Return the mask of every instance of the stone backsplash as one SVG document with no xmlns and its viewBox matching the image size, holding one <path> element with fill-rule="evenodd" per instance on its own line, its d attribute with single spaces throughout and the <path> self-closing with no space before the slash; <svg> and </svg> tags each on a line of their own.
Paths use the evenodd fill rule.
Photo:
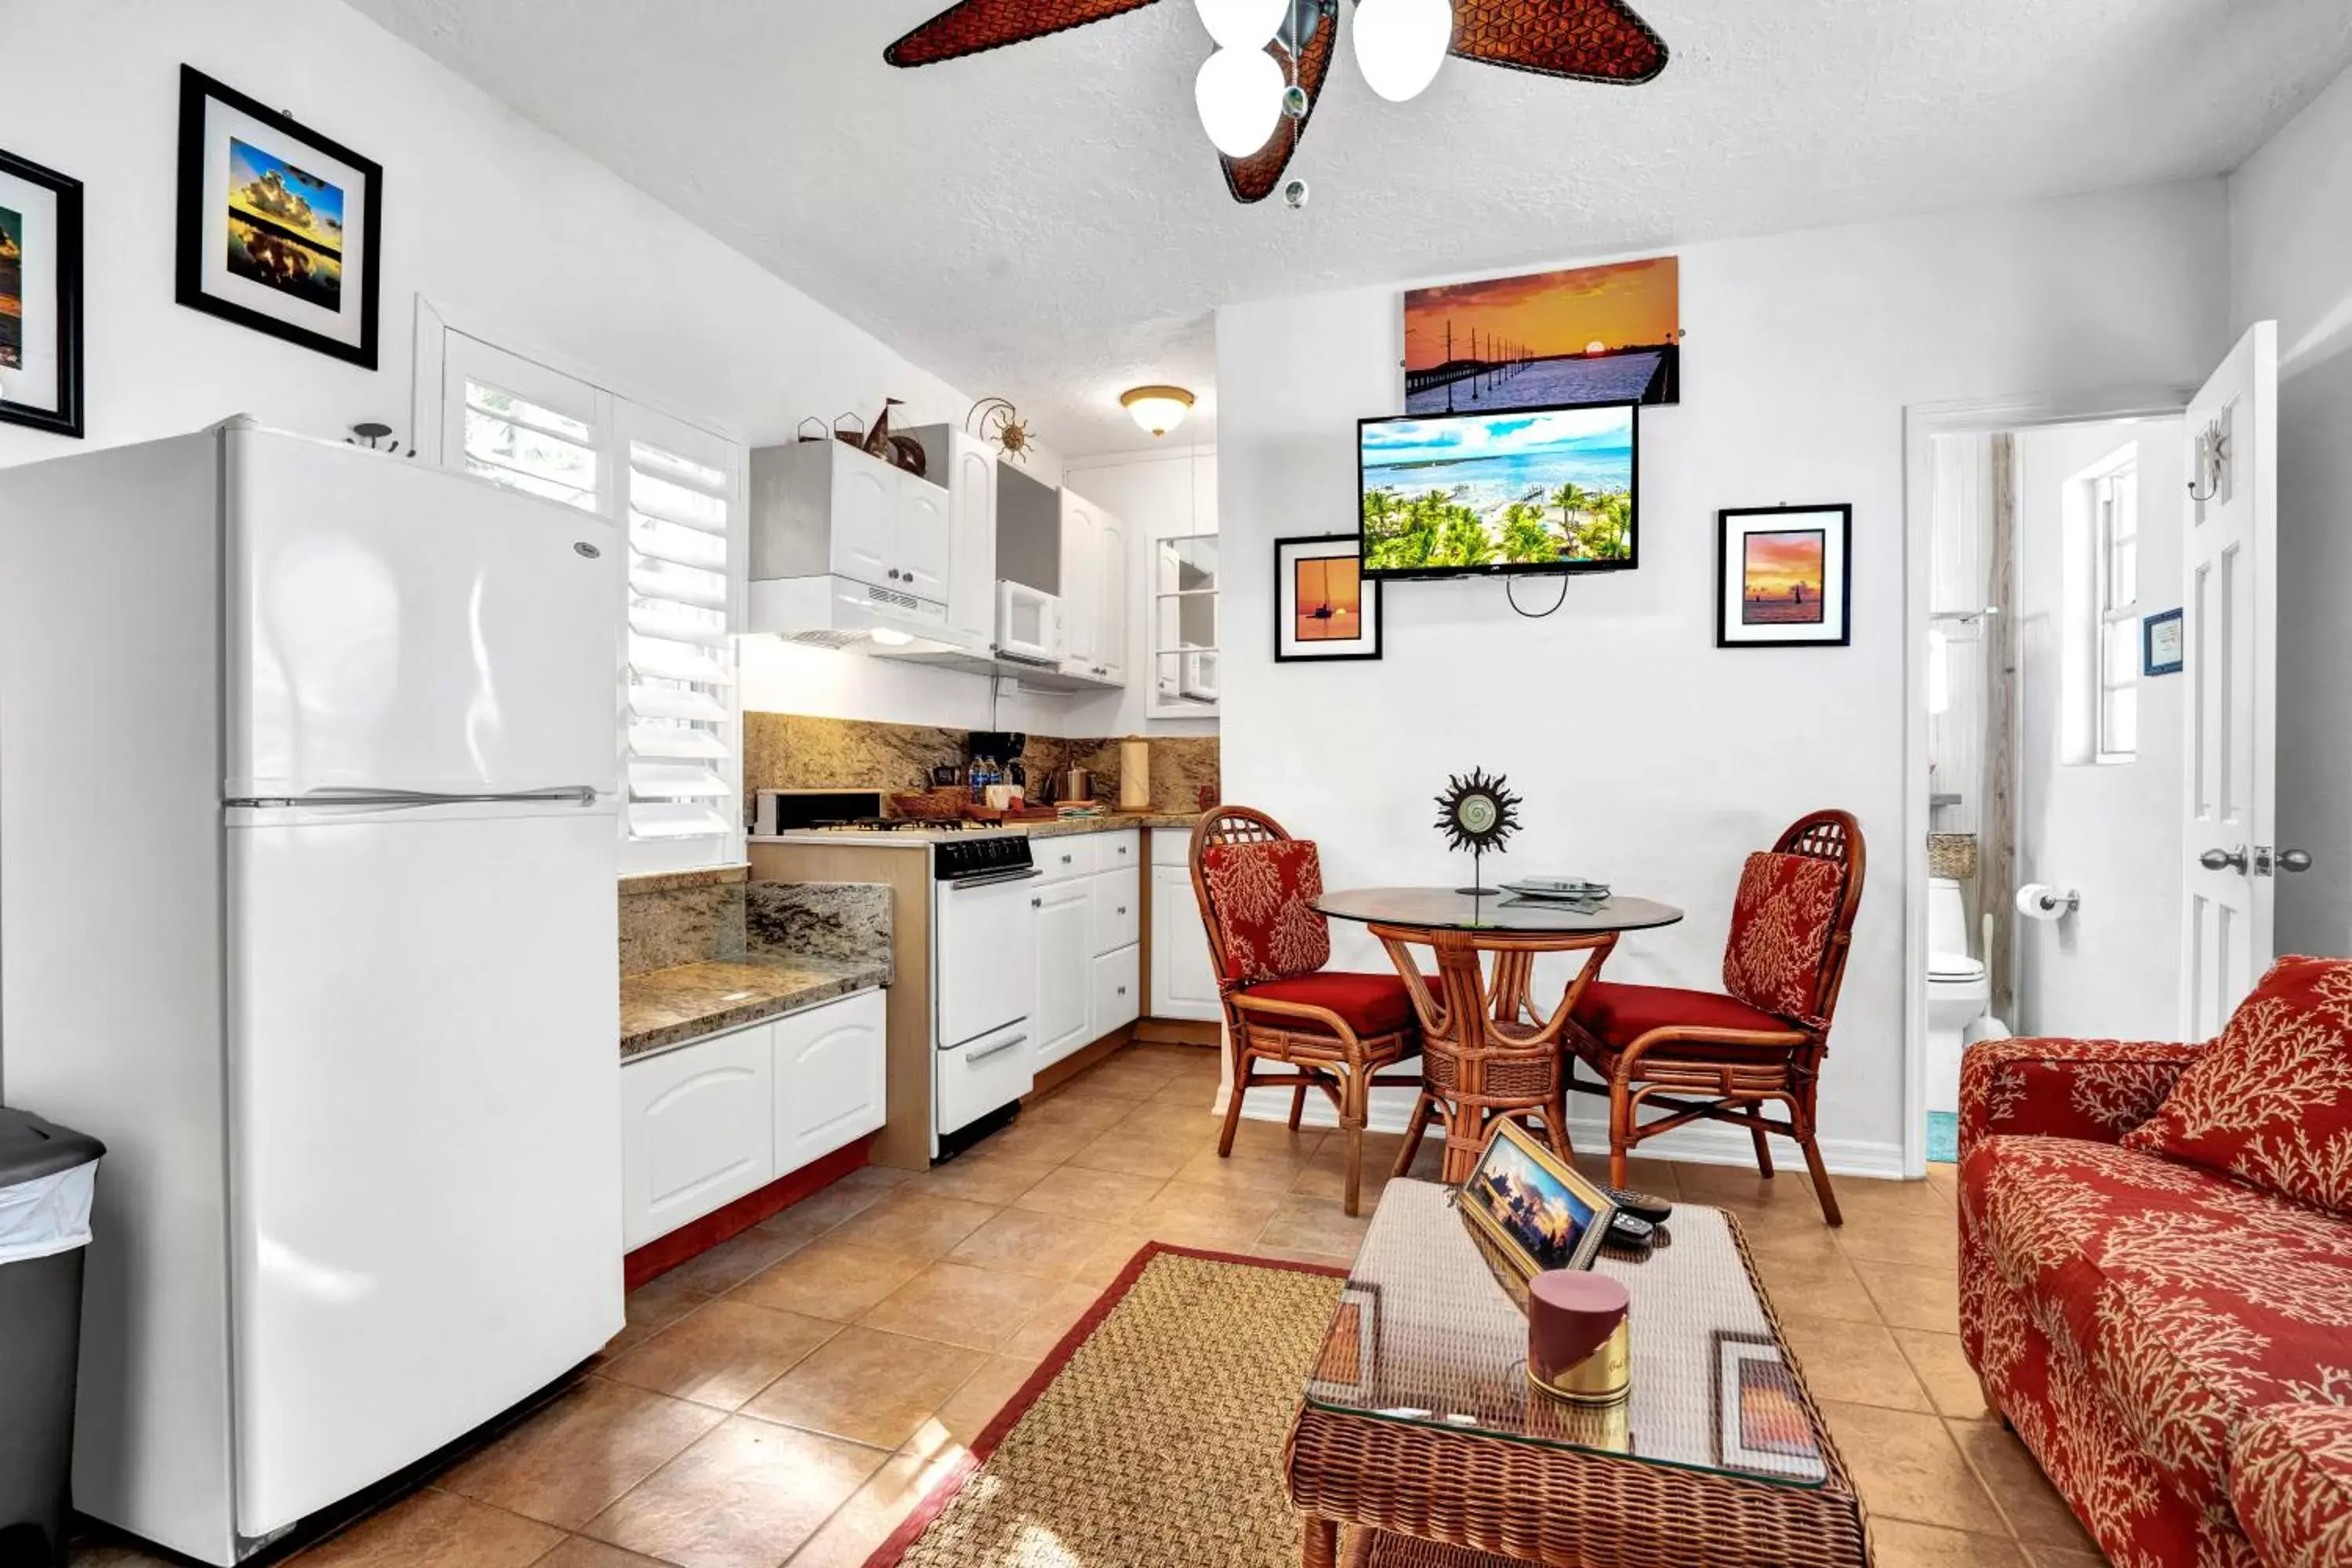
<svg viewBox="0 0 2352 1568">
<path fill-rule="evenodd" d="M 905 725 L 751 711 L 744 713 L 745 798 L 758 789 L 874 788 L 888 794 L 926 790 L 932 766 L 965 763 L 969 731 L 961 729 Z M 1200 789 L 1220 783 L 1220 742 L 1216 737 L 1153 737 L 1150 739 L 1153 812 L 1189 813 L 1200 810 Z M 1073 739 L 1031 736 L 1024 752 L 1023 764 L 1033 781 L 1077 764 L 1094 772 L 1101 799 L 1116 803 L 1119 784 L 1121 740 L 1116 737 Z"/>
<path fill-rule="evenodd" d="M 750 867 L 741 865 L 709 869 L 622 878 L 619 887 L 620 972 L 626 977 L 689 963 L 742 959 L 746 952 L 746 888 Z"/>
<path fill-rule="evenodd" d="M 690 964 L 783 955 L 819 963 L 856 966 L 880 964 L 887 972 L 892 959 L 891 889 L 882 884 L 750 882 L 748 865 L 623 878 L 619 889 L 620 963 L 624 978 Z"/>
</svg>

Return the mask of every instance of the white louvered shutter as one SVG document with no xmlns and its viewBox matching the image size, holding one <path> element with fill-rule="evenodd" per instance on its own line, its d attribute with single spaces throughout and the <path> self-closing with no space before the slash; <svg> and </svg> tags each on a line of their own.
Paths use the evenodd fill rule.
<svg viewBox="0 0 2352 1568">
<path fill-rule="evenodd" d="M 625 519 L 629 548 L 625 689 L 626 827 L 634 839 L 670 840 L 730 835 L 739 824 L 733 686 L 731 552 L 736 549 L 739 452 L 730 442 L 625 403 L 617 408 Z"/>
<path fill-rule="evenodd" d="M 445 353 L 445 420 L 442 448 L 446 463 L 497 483 L 603 515 L 611 515 L 604 495 L 605 431 L 610 400 L 596 387 L 460 334 L 448 333 Z"/>
</svg>

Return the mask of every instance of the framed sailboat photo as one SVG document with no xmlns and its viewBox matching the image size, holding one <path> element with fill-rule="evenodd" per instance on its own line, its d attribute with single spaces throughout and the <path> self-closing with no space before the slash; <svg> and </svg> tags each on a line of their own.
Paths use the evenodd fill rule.
<svg viewBox="0 0 2352 1568">
<path fill-rule="evenodd" d="M 1718 512 L 1718 647 L 1847 646 L 1850 642 L 1852 507 L 1845 505 L 1727 509 Z"/>
</svg>

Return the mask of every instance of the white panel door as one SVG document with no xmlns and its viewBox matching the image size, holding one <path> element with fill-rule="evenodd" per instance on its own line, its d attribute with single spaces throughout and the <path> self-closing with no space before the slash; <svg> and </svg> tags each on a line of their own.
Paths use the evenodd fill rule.
<svg viewBox="0 0 2352 1568">
<path fill-rule="evenodd" d="M 1097 662 L 1104 679 L 1122 683 L 1126 680 L 1130 598 L 1129 537 L 1126 525 L 1112 513 L 1100 513 L 1097 549 L 1098 557 L 1097 633 Z"/>
<path fill-rule="evenodd" d="M 1155 1017 L 1211 1020 L 1221 1018 L 1221 1003 L 1204 928 L 1199 916 L 1187 867 L 1156 864 L 1152 868 L 1151 1011 Z"/>
<path fill-rule="evenodd" d="M 835 574 L 874 586 L 893 587 L 899 585 L 894 559 L 898 512 L 898 470 L 837 440 L 831 443 L 831 569 Z"/>
<path fill-rule="evenodd" d="M 625 1247 L 632 1250 L 768 1184 L 778 1173 L 774 1158 L 776 1085 L 771 1026 L 764 1024 L 625 1064 L 621 1071 Z"/>
<path fill-rule="evenodd" d="M 894 563 L 898 574 L 892 585 L 927 600 L 945 605 L 950 600 L 949 584 L 956 550 L 949 490 L 936 482 L 901 471 L 897 476 L 898 496 Z"/>
<path fill-rule="evenodd" d="M 1088 1028 L 1092 979 L 1091 879 L 1045 885 L 1037 893 L 1036 1005 L 1033 1016 L 1040 1065 L 1055 1060 L 1093 1039 Z"/>
<path fill-rule="evenodd" d="M 1064 670 L 1091 676 L 1100 661 L 1098 626 L 1100 516 L 1089 503 L 1066 490 L 1061 494 L 1061 582 L 1065 637 Z"/>
<path fill-rule="evenodd" d="M 506 806 L 446 807 L 356 821 L 232 812 L 226 837 L 227 1058 L 236 1521 L 243 1534 L 261 1535 L 375 1482 L 477 1426 L 595 1352 L 623 1323 L 615 821 L 611 812 Z"/>
<path fill-rule="evenodd" d="M 882 992 L 874 991 L 804 1012 L 784 1016 L 774 1022 L 774 1174 L 784 1175 L 880 1128 L 887 1120 L 885 1005 Z"/>
<path fill-rule="evenodd" d="M 583 785 L 612 793 L 618 776 L 615 683 L 623 554 L 614 528 L 593 516 L 450 471 L 277 432 L 240 429 L 227 434 L 226 798 L 283 797 L 320 789 L 399 789 L 467 794 Z"/>
<path fill-rule="evenodd" d="M 2276 536 L 2276 323 L 2264 321 L 2251 328 L 2190 404 L 2187 417 L 2190 489 L 2186 500 L 2185 606 L 2186 675 L 2190 682 L 2182 847 L 2187 863 L 2181 1002 L 2184 1037 L 2213 1037 L 2273 956 Z"/>
</svg>

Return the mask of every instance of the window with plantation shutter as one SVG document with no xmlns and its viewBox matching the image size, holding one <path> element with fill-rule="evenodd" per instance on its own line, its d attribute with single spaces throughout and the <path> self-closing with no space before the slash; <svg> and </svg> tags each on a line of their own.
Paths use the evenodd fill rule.
<svg viewBox="0 0 2352 1568">
<path fill-rule="evenodd" d="M 740 734 L 731 637 L 741 575 L 741 445 L 457 331 L 442 333 L 437 456 L 443 463 L 502 485 L 614 520 L 628 542 L 625 602 L 614 608 L 620 623 L 624 868 L 639 872 L 720 863 L 740 858 Z"/>
</svg>

